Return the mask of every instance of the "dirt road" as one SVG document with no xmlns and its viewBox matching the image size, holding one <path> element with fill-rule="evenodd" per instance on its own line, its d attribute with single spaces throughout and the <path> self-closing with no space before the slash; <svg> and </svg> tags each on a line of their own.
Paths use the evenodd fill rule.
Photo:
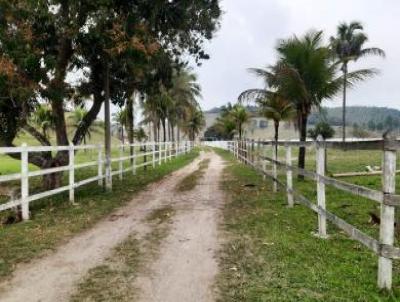
<svg viewBox="0 0 400 302">
<path fill-rule="evenodd" d="M 141 301 L 213 301 L 212 286 L 217 269 L 217 263 L 214 256 L 218 247 L 217 228 L 219 216 L 218 207 L 224 199 L 218 185 L 223 165 L 221 160 L 215 153 L 207 153 L 200 156 L 212 159 L 202 181 L 194 190 L 179 195 L 175 190 L 176 185 L 186 176 L 196 170 L 200 159 L 196 160 L 188 166 L 149 186 L 127 205 L 96 225 L 91 229 L 75 237 L 48 256 L 19 267 L 10 280 L 0 285 L 0 301 L 67 301 L 77 284 L 87 273 L 92 268 L 101 264 L 115 247 L 134 232 L 140 236 L 146 234 L 149 226 L 145 221 L 146 215 L 151 211 L 166 205 L 172 205 L 176 210 L 176 215 L 173 220 L 172 230 L 162 245 L 158 259 L 139 276 L 136 283 L 131 285 L 140 288 L 139 296 Z"/>
</svg>

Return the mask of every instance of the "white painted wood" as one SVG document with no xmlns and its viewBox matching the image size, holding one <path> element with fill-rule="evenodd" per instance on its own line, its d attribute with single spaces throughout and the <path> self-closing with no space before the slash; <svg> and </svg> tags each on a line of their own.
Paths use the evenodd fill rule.
<svg viewBox="0 0 400 302">
<path fill-rule="evenodd" d="M 133 162 L 132 171 L 133 175 L 136 175 L 137 163 L 137 155 L 136 150 L 137 146 L 133 146 Z M 140 149 L 140 146 L 139 147 Z"/>
<path fill-rule="evenodd" d="M 111 159 L 110 155 L 106 153 L 105 156 L 105 186 L 107 191 L 111 191 L 112 189 L 112 170 Z"/>
<path fill-rule="evenodd" d="M 293 176 L 292 171 L 291 169 L 287 169 L 286 173 L 287 191 L 288 206 L 291 207 L 295 206 L 294 205 L 293 190 Z M 289 166 L 293 165 L 292 164 L 292 157 L 291 146 L 288 145 L 284 148 L 286 148 L 286 164 Z"/>
<path fill-rule="evenodd" d="M 324 141 L 322 136 L 318 136 L 316 144 L 317 144 L 316 149 L 316 161 L 317 183 L 317 203 L 320 208 L 326 210 L 325 182 L 321 181 L 319 176 L 325 176 L 325 150 Z M 326 230 L 326 216 L 319 213 L 318 216 L 318 230 L 320 238 L 326 238 L 327 235 Z"/>
<path fill-rule="evenodd" d="M 123 161 L 125 160 L 124 157 L 124 148 L 125 147 L 121 146 L 119 148 L 119 180 L 122 180 L 123 178 Z M 129 157 L 126 158 L 129 159 Z"/>
<path fill-rule="evenodd" d="M 19 173 L 13 173 L 15 174 L 1 175 L 0 176 L 0 183 L 2 182 L 6 182 L 16 180 L 20 180 L 21 178 L 21 174 Z"/>
<path fill-rule="evenodd" d="M 152 147 L 152 167 L 155 168 L 156 160 L 156 144 L 157 143 L 153 142 Z"/>
<path fill-rule="evenodd" d="M 274 145 L 272 148 L 273 156 L 273 158 L 275 162 L 274 161 L 272 165 L 273 167 L 273 178 L 274 176 L 273 185 L 273 192 L 275 192 L 276 193 L 278 189 L 278 184 L 276 180 L 278 176 L 277 173 L 277 165 L 276 163 L 278 160 L 277 148 Z"/>
<path fill-rule="evenodd" d="M 29 203 L 28 199 L 29 195 L 29 169 L 28 156 L 29 156 L 28 152 L 28 148 L 26 143 L 23 143 L 21 147 L 21 203 L 22 219 L 25 220 L 29 220 L 30 215 L 29 210 Z"/>
<path fill-rule="evenodd" d="M 75 203 L 75 186 L 74 188 L 75 180 L 75 166 L 74 168 L 75 162 L 75 153 L 74 146 L 72 143 L 69 147 L 68 154 L 69 152 L 69 200 L 71 203 Z"/>
<path fill-rule="evenodd" d="M 380 217 L 381 221 L 380 225 L 379 242 L 382 244 L 392 246 L 394 242 L 394 232 L 395 212 L 395 208 L 392 206 L 386 205 L 382 203 Z M 383 156 L 383 176 L 382 181 L 383 187 L 382 187 L 384 194 L 395 194 L 396 161 L 396 151 L 385 149 Z M 378 287 L 382 289 L 391 289 L 392 285 L 392 261 L 391 259 L 380 256 L 378 262 Z"/>
<path fill-rule="evenodd" d="M 159 158 L 158 163 L 160 166 L 162 163 L 162 144 L 163 143 L 159 142 L 158 147 Z"/>
</svg>

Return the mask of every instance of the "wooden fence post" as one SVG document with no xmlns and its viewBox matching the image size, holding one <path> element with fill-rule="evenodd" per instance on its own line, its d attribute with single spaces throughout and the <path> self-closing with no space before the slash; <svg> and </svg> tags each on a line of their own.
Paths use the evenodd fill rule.
<svg viewBox="0 0 400 302">
<path fill-rule="evenodd" d="M 390 140 L 384 137 L 383 171 L 382 177 L 383 191 L 384 195 L 388 196 L 395 193 L 396 163 L 396 148 L 390 148 Z M 384 201 L 381 205 L 380 220 L 381 218 L 379 240 L 381 245 L 386 245 L 393 246 L 394 240 L 395 206 L 386 205 Z M 381 256 L 379 256 L 378 265 L 378 287 L 382 289 L 391 289 L 392 283 L 392 259 Z"/>
<path fill-rule="evenodd" d="M 289 207 L 293 207 L 294 206 L 293 189 L 293 174 L 292 169 L 288 167 L 287 169 L 286 167 L 287 174 L 286 172 L 287 182 L 286 180 L 287 186 L 287 193 L 288 205 Z M 292 163 L 292 155 L 291 148 L 290 144 L 285 146 L 286 150 L 286 165 L 291 167 Z"/>
<path fill-rule="evenodd" d="M 274 147 L 272 148 L 273 154 L 273 159 L 274 161 L 272 165 L 273 169 L 273 191 L 275 194 L 278 190 L 278 184 L 276 180 L 278 176 L 277 173 L 277 165 L 276 161 L 278 161 L 278 146 L 277 142 L 274 142 L 272 146 Z"/>
<path fill-rule="evenodd" d="M 103 165 L 102 148 L 103 148 L 102 145 L 98 145 L 98 178 L 98 184 L 99 186 L 103 186 L 104 185 L 103 172 Z"/>
<path fill-rule="evenodd" d="M 29 171 L 28 154 L 27 145 L 28 144 L 24 143 L 20 146 L 22 147 L 21 154 L 21 203 L 22 219 L 25 220 L 29 220 L 30 215 L 29 210 L 29 203 L 27 199 L 28 199 L 29 193 L 29 177 L 28 175 Z"/>
<path fill-rule="evenodd" d="M 74 168 L 75 160 L 75 154 L 74 145 L 71 143 L 68 150 L 69 152 L 69 201 L 74 204 L 75 203 L 74 192 L 75 186 L 74 188 L 75 182 L 75 172 Z"/>
<path fill-rule="evenodd" d="M 262 167 L 262 171 L 264 172 L 262 176 L 264 181 L 266 180 L 266 174 L 265 174 L 267 167 L 267 161 L 264 157 L 264 159 L 261 159 Z M 267 152 L 267 146 L 265 145 L 262 146 L 262 150 L 261 152 L 262 156 L 266 156 L 268 155 Z"/>
<path fill-rule="evenodd" d="M 122 180 L 123 178 L 123 160 L 122 160 L 124 153 L 124 145 L 122 145 L 120 146 L 119 155 L 119 179 Z"/>
<path fill-rule="evenodd" d="M 325 175 L 325 143 L 323 137 L 319 135 L 316 142 L 316 161 L 317 183 L 317 203 L 319 207 L 325 210 L 326 208 L 325 186 L 324 182 L 320 180 L 320 175 L 323 176 Z M 319 237 L 323 238 L 327 238 L 326 223 L 326 216 L 320 213 L 318 215 L 318 225 Z"/>
</svg>

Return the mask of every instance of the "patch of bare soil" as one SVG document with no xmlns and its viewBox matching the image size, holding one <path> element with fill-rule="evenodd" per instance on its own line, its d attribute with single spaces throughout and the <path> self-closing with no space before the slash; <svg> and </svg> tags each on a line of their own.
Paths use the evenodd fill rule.
<svg viewBox="0 0 400 302">
<path fill-rule="evenodd" d="M 66 244 L 60 247 L 53 253 L 40 259 L 19 266 L 10 280 L 0 284 L 0 301 L 4 302 L 13 301 L 58 301 L 67 301 L 74 288 L 90 269 L 100 265 L 112 252 L 113 248 L 125 240 L 133 233 L 140 236 L 148 233 L 148 224 L 145 219 L 149 212 L 162 206 L 173 203 L 176 197 L 174 189 L 183 178 L 197 169 L 199 159 L 182 169 L 173 173 L 162 180 L 149 186 L 127 205 L 121 208 L 107 218 L 100 222 L 91 229 L 73 238 Z M 182 238 L 191 238 L 195 234 L 185 232 L 181 233 Z M 207 246 L 211 245 L 210 241 Z"/>
<path fill-rule="evenodd" d="M 218 270 L 216 255 L 219 247 L 218 242 L 218 227 L 220 216 L 220 207 L 224 199 L 223 193 L 219 188 L 220 179 L 222 175 L 223 165 L 222 159 L 213 152 L 202 154 L 202 159 L 209 159 L 210 163 L 202 178 L 193 190 L 183 193 L 177 194 L 172 202 L 175 212 L 172 222 L 171 231 L 161 246 L 158 259 L 137 276 L 134 286 L 140 289 L 139 296 L 139 301 L 151 302 L 156 301 L 168 302 L 191 301 L 202 301 L 206 302 L 215 300 L 213 288 L 214 280 Z"/>
</svg>

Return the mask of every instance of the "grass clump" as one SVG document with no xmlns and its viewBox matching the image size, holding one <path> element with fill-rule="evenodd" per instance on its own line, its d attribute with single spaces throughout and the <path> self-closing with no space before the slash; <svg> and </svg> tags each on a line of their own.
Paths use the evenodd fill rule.
<svg viewBox="0 0 400 302">
<path fill-rule="evenodd" d="M 305 206 L 297 205 L 293 208 L 288 208 L 284 189 L 274 195 L 271 181 L 263 181 L 261 176 L 249 167 L 236 162 L 231 155 L 223 151 L 216 151 L 230 163 L 226 168 L 222 186 L 230 198 L 223 211 L 225 221 L 223 229 L 227 239 L 220 254 L 220 263 L 221 271 L 218 279 L 219 301 L 400 301 L 400 269 L 398 261 L 394 261 L 394 287 L 392 292 L 379 291 L 376 284 L 378 259 L 375 254 L 334 227 L 330 223 L 328 226 L 329 240 L 316 239 L 312 234 L 317 229 L 317 216 Z M 353 195 L 341 195 L 335 190 L 327 189 L 327 204 L 329 209 L 351 223 L 361 227 L 365 231 L 375 235 L 379 227 L 367 223 L 370 204 L 355 206 Z M 315 182 L 295 182 L 295 188 L 315 201 Z M 248 183 L 256 184 L 252 190 L 248 190 L 244 185 Z M 341 207 L 344 202 L 350 206 Z"/>
<path fill-rule="evenodd" d="M 200 162 L 198 166 L 198 169 L 187 176 L 176 186 L 176 190 L 180 192 L 189 191 L 193 189 L 194 189 L 198 182 L 203 176 L 210 163 L 210 159 L 205 159 Z"/>
<path fill-rule="evenodd" d="M 132 200 L 135 194 L 144 188 L 147 184 L 159 180 L 173 171 L 183 167 L 192 161 L 198 154 L 197 150 L 185 155 L 183 155 L 154 169 L 148 167 L 147 171 L 138 170 L 136 175 L 125 174 L 123 181 L 114 179 L 112 192 L 106 192 L 96 184 L 85 186 L 76 191 L 76 201 L 79 205 L 73 206 L 68 202 L 68 193 L 58 195 L 32 203 L 31 208 L 32 219 L 26 222 L 0 227 L 1 238 L 0 243 L 0 279 L 10 275 L 18 263 L 27 262 L 43 254 L 49 250 L 55 249 L 57 245 L 79 232 L 94 225 L 98 221 L 117 208 Z"/>
</svg>

